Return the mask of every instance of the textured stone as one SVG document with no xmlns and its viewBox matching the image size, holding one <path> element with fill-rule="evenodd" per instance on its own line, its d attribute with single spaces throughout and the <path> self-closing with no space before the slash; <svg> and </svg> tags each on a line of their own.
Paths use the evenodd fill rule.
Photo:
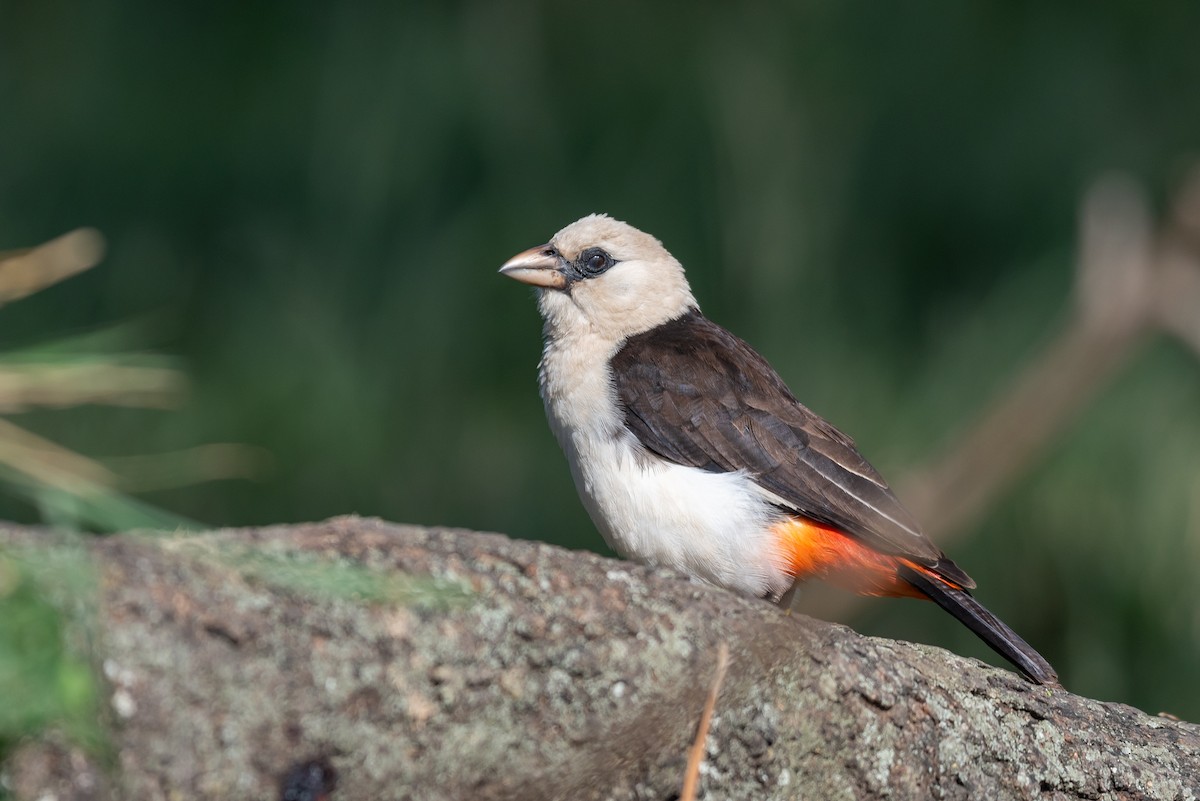
<svg viewBox="0 0 1200 801">
<path fill-rule="evenodd" d="M 318 524 L 235 530 L 177 537 L 121 535 L 86 542 L 101 578 L 96 603 L 96 661 L 107 687 L 116 768 L 106 774 L 51 738 L 19 749 L 6 769 L 18 798 L 202 799 L 279 797 L 289 776 L 336 778 L 335 799 L 671 799 L 680 790 L 687 752 L 712 680 L 719 643 L 729 644 L 732 660 L 711 727 L 701 785 L 703 798 L 918 799 L 1197 799 L 1200 786 L 1200 726 L 1148 716 L 1136 710 L 1030 684 L 1014 674 L 929 647 L 871 638 L 662 572 L 556 547 L 466 531 L 391 525 L 373 519 L 341 518 Z M 0 529 L 0 544 L 48 541 L 44 531 Z M 88 792 L 72 793 L 83 771 Z"/>
</svg>

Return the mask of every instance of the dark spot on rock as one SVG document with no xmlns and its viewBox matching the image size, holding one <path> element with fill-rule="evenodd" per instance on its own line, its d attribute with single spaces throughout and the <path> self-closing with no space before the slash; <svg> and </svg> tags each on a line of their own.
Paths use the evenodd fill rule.
<svg viewBox="0 0 1200 801">
<path fill-rule="evenodd" d="M 328 801 L 337 784 L 337 772 L 326 758 L 317 758 L 296 763 L 286 772 L 281 780 L 279 798 L 283 801 Z"/>
<path fill-rule="evenodd" d="M 203 626 L 205 632 L 210 635 L 226 641 L 234 647 L 240 646 L 242 638 L 225 626 L 216 622 L 209 622 Z"/>
</svg>

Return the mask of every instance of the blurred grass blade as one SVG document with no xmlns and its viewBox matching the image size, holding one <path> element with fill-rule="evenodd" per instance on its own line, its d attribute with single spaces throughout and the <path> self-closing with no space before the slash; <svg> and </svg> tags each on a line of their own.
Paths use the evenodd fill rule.
<svg viewBox="0 0 1200 801">
<path fill-rule="evenodd" d="M 112 362 L 127 365 L 164 368 L 176 366 L 179 362 L 178 358 L 141 350 L 143 343 L 152 338 L 156 329 L 162 328 L 163 324 L 152 319 L 152 314 L 137 320 L 120 322 L 93 329 L 66 335 L 24 346 L 17 350 L 0 353 L 0 364 L 59 363 L 79 363 L 87 360 Z"/>
<path fill-rule="evenodd" d="M 38 510 L 39 516 L 47 525 L 72 530 L 114 531 L 140 529 L 149 529 L 161 531 L 202 530 L 206 527 L 190 518 L 168 512 L 125 495 L 109 487 L 101 485 L 78 485 L 70 491 L 45 485 L 33 480 L 4 464 L 0 464 L 0 479 L 11 494 L 25 498 Z"/>
<path fill-rule="evenodd" d="M 23 429 L 6 420 L 0 419 L 0 464 L 40 484 L 71 493 L 90 492 L 114 486 L 116 482 L 116 476 L 101 464 Z"/>
<path fill-rule="evenodd" d="M 172 513 L 118 492 L 103 488 L 90 492 L 72 494 L 45 488 L 32 488 L 28 494 L 39 510 L 41 516 L 48 524 L 73 530 L 84 529 L 109 532 L 134 530 L 177 531 L 201 531 L 208 527 L 185 516 Z"/>
<path fill-rule="evenodd" d="M 35 407 L 63 408 L 89 403 L 131 407 L 164 409 L 177 406 L 186 390 L 186 380 L 181 372 L 169 368 L 132 366 L 96 360 L 87 356 L 79 358 L 77 363 L 0 365 L 0 413 L 20 412 Z"/>
<path fill-rule="evenodd" d="M 105 249 L 105 239 L 96 229 L 80 228 L 65 234 L 36 247 L 23 250 L 0 252 L 0 306 L 21 299 L 56 283 L 93 267 L 102 259 Z"/>
<path fill-rule="evenodd" d="M 104 459 L 105 464 L 120 476 L 119 483 L 123 491 L 142 492 L 186 486 L 214 480 L 235 479 L 258 479 L 270 470 L 272 462 L 270 453 L 264 449 L 233 443 L 213 443 L 166 453 L 108 458 Z"/>
<path fill-rule="evenodd" d="M 0 476 L 10 487 L 36 504 L 47 522 L 72 528 L 88 525 L 104 530 L 139 528 L 171 529 L 180 528 L 202 528 L 198 524 L 184 517 L 172 514 L 123 495 L 115 489 L 118 479 L 112 471 L 95 461 L 40 437 L 0 418 Z"/>
</svg>

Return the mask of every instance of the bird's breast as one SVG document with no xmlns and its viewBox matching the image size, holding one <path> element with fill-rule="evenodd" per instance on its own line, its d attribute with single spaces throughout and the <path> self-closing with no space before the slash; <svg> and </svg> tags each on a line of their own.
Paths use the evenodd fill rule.
<svg viewBox="0 0 1200 801">
<path fill-rule="evenodd" d="M 609 365 L 612 349 L 577 347 L 569 351 L 548 344 L 540 368 L 540 385 L 550 424 L 565 454 L 580 498 L 607 543 L 622 556 L 651 565 L 667 566 L 743 594 L 757 596 L 782 594 L 791 584 L 787 560 L 770 528 L 780 516 L 745 472 L 710 472 L 670 462 L 646 450 L 624 424 L 623 413 L 616 397 Z"/>
</svg>

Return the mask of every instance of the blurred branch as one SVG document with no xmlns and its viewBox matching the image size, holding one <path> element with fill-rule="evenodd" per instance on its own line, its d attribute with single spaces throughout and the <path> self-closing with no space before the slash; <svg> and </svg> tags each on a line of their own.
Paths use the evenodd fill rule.
<svg viewBox="0 0 1200 801">
<path fill-rule="evenodd" d="M 1172 226 L 1164 238 L 1161 255 L 1161 276 L 1154 304 L 1155 319 L 1160 327 L 1186 344 L 1200 357 L 1200 167 L 1196 167 L 1180 194 L 1173 209 Z"/>
<path fill-rule="evenodd" d="M 1098 182 L 1086 195 L 1081 215 L 1080 244 L 1071 316 L 1066 329 L 1026 366 L 975 424 L 935 462 L 916 469 L 901 482 L 900 495 L 936 541 L 943 542 L 976 523 L 1004 491 L 1130 359 L 1152 323 L 1150 297 L 1157 280 L 1148 205 L 1138 187 L 1126 178 L 1109 177 Z"/>
<path fill-rule="evenodd" d="M 1200 357 L 1200 166 L 1194 170 L 1175 199 L 1168 221 L 1156 234 L 1141 187 L 1125 176 L 1108 176 L 1091 187 L 1082 204 L 1079 255 L 1068 326 L 1033 359 L 983 413 L 979 420 L 932 462 L 914 469 L 898 483 L 898 494 L 936 542 L 943 544 L 976 525 L 1006 490 L 1136 354 L 1151 333 L 1164 332 L 1182 341 Z M 804 607 L 822 616 L 845 615 L 860 599 L 842 594 L 821 593 Z"/>
<path fill-rule="evenodd" d="M 1066 329 L 1037 356 L 967 432 L 939 459 L 905 477 L 900 494 L 936 540 L 943 542 L 976 524 L 1004 491 L 1135 354 L 1149 332 L 1163 331 L 1184 341 L 1200 355 L 1200 262 L 1195 245 L 1200 227 L 1200 167 L 1194 171 L 1176 198 L 1169 223 L 1155 236 L 1146 201 L 1139 187 L 1127 177 L 1108 177 L 1098 182 L 1086 195 L 1081 215 L 1080 252 L 1074 289 L 1074 309 Z"/>
</svg>

